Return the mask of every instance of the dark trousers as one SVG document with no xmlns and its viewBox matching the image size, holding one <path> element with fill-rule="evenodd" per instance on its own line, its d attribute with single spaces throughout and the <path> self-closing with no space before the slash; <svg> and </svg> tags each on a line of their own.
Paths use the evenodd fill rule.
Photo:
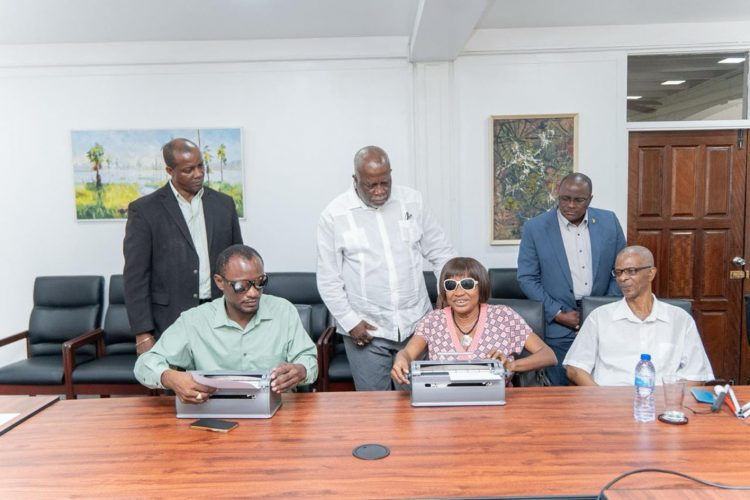
<svg viewBox="0 0 750 500">
<path fill-rule="evenodd" d="M 576 332 L 572 330 L 567 336 L 556 338 L 546 338 L 545 341 L 554 352 L 558 361 L 557 365 L 546 368 L 547 375 L 550 381 L 553 386 L 563 386 L 570 385 L 562 363 L 570 347 L 576 336 Z"/>
</svg>

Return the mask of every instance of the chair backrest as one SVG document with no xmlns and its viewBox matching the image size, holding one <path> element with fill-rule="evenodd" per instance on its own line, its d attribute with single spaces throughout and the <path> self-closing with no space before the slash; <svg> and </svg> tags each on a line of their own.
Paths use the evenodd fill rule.
<svg viewBox="0 0 750 500">
<path fill-rule="evenodd" d="M 506 298 L 490 298 L 488 304 L 496 304 L 505 305 L 511 308 L 523 318 L 535 334 L 536 333 L 543 341 L 545 338 L 545 326 L 543 304 L 540 302 L 528 299 Z"/>
<path fill-rule="evenodd" d="M 109 303 L 105 316 L 103 328 L 107 354 L 135 354 L 135 336 L 131 330 L 124 298 L 124 283 L 122 275 L 112 275 L 110 279 L 109 288 Z"/>
<path fill-rule="evenodd" d="M 437 286 L 437 279 L 433 271 L 424 271 L 423 274 L 426 287 L 430 300 L 434 308 L 437 302 L 438 293 Z"/>
<path fill-rule="evenodd" d="M 269 282 L 264 289 L 264 293 L 284 298 L 297 306 L 304 305 L 310 305 L 309 322 L 305 322 L 305 313 L 302 308 L 298 307 L 303 324 L 315 343 L 330 323 L 330 315 L 318 291 L 315 273 L 309 272 L 268 272 Z"/>
<path fill-rule="evenodd" d="M 36 278 L 34 286 L 34 306 L 31 313 L 29 327 L 29 356 L 48 355 L 60 355 L 62 351 L 62 343 L 100 326 L 102 318 L 104 278 L 100 276 L 50 276 Z M 93 353 L 93 346 L 89 351 Z"/>
<path fill-rule="evenodd" d="M 312 329 L 312 306 L 307 304 L 295 304 L 295 308 L 296 308 L 300 317 L 301 322 L 306 332 L 310 333 Z"/>
<path fill-rule="evenodd" d="M 527 299 L 527 297 L 521 289 L 517 277 L 517 268 L 492 268 L 488 269 L 490 281 L 490 286 L 491 290 L 490 297 L 495 298 L 504 298 Z"/>
<path fill-rule="evenodd" d="M 581 307 L 581 324 L 583 324 L 590 313 L 599 306 L 611 303 L 622 299 L 622 297 L 616 296 L 590 296 L 588 297 L 583 297 Z M 688 314 L 692 315 L 692 302 L 684 299 L 660 299 L 660 301 L 679 307 L 686 311 Z"/>
</svg>

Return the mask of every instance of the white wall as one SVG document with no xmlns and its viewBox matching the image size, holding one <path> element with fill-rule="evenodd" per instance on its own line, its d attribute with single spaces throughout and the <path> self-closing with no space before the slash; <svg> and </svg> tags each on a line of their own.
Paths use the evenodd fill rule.
<svg viewBox="0 0 750 500">
<path fill-rule="evenodd" d="M 459 215 L 458 240 L 462 242 L 462 253 L 476 257 L 488 267 L 516 267 L 518 246 L 490 246 L 491 210 L 491 154 L 489 142 L 491 115 L 578 114 L 578 170 L 591 176 L 594 186 L 593 206 L 614 210 L 624 225 L 626 213 L 627 149 L 625 126 L 625 87 L 619 76 L 625 61 L 620 55 L 607 53 L 556 55 L 523 55 L 469 56 L 460 58 L 454 65 L 460 174 L 458 187 L 451 202 Z"/>
<path fill-rule="evenodd" d="M 626 227 L 627 137 L 625 110 L 626 55 L 630 51 L 657 51 L 742 48 L 750 24 L 727 23 L 702 26 L 575 28 L 478 31 L 468 44 L 465 54 L 452 63 L 409 64 L 406 59 L 407 41 L 400 38 L 296 41 L 155 43 L 17 47 L 0 46 L 0 148 L 6 189 L 0 199 L 2 242 L 0 246 L 0 336 L 25 330 L 32 303 L 33 278 L 38 275 L 99 274 L 106 276 L 122 272 L 123 222 L 75 222 L 70 130 L 178 127 L 241 127 L 243 131 L 247 219 L 241 223 L 245 241 L 261 250 L 269 270 L 313 271 L 315 267 L 314 231 L 319 212 L 332 197 L 349 186 L 353 151 L 366 144 L 380 144 L 390 153 L 396 181 L 421 189 L 460 253 L 476 257 L 489 267 L 515 267 L 518 247 L 490 247 L 490 196 L 489 123 L 490 115 L 579 113 L 579 168 L 594 180 L 594 205 L 614 210 Z M 19 344 L 0 349 L 0 366 L 24 356 Z"/>
<path fill-rule="evenodd" d="M 245 172 L 246 219 L 241 222 L 243 238 L 265 256 L 267 270 L 311 271 L 315 270 L 315 228 L 320 211 L 330 199 L 350 186 L 353 154 L 361 146 L 378 143 L 390 153 L 396 182 L 413 184 L 411 68 L 404 58 L 297 62 L 22 68 L 0 70 L 0 133 L 6 189 L 0 200 L 5 244 L 0 246 L 1 283 L 0 298 L 3 336 L 26 329 L 32 302 L 33 277 L 40 275 L 99 274 L 106 276 L 122 272 L 124 221 L 76 222 L 75 217 L 70 130 L 187 127 L 241 127 L 243 132 Z M 23 352 L 20 344 L 0 349 L 0 365 L 19 358 Z"/>
</svg>

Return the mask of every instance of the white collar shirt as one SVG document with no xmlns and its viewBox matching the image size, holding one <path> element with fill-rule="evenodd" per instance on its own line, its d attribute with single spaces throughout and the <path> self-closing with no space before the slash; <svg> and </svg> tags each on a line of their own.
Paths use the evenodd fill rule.
<svg viewBox="0 0 750 500">
<path fill-rule="evenodd" d="M 199 299 L 207 299 L 211 298 L 211 285 L 210 262 L 207 237 L 207 233 L 202 202 L 202 198 L 204 191 L 203 187 L 189 202 L 177 191 L 170 179 L 169 184 L 177 200 L 181 212 L 185 220 L 199 259 L 199 267 L 198 271 L 199 281 Z"/>
<path fill-rule="evenodd" d="M 317 284 L 322 298 L 336 320 L 339 332 L 346 334 L 363 319 L 378 329 L 368 333 L 374 336 L 399 341 L 411 335 L 417 322 L 424 314 L 432 309 L 423 277 L 423 257 L 438 274 L 446 261 L 456 256 L 456 252 L 424 203 L 420 193 L 404 186 L 393 186 L 388 201 L 379 208 L 368 207 L 359 197 L 353 187 L 333 200 L 321 214 L 317 234 L 318 257 L 317 270 Z"/>
<path fill-rule="evenodd" d="M 573 289 L 576 300 L 591 295 L 593 283 L 593 275 L 590 237 L 588 223 L 588 210 L 578 226 L 569 222 L 558 209 L 557 214 L 560 230 L 573 284 Z"/>
<path fill-rule="evenodd" d="M 654 297 L 651 313 L 642 321 L 632 311 L 624 299 L 596 308 L 585 321 L 562 364 L 582 369 L 590 373 L 598 385 L 633 385 L 635 368 L 641 354 L 650 354 L 656 371 L 656 384 L 661 385 L 663 376 L 674 374 L 690 381 L 706 381 L 715 378 L 693 318 L 681 308 L 660 301 Z"/>
</svg>

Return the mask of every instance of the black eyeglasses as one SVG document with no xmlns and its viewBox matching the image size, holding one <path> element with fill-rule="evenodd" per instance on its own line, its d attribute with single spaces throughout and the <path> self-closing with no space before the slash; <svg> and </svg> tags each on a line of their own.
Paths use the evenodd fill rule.
<svg viewBox="0 0 750 500">
<path fill-rule="evenodd" d="M 222 279 L 229 284 L 234 292 L 239 294 L 247 292 L 250 288 L 254 287 L 258 290 L 262 290 L 266 286 L 268 282 L 268 276 L 264 274 L 257 278 L 253 280 L 244 280 L 232 281 L 221 275 Z"/>
<path fill-rule="evenodd" d="M 445 290 L 450 291 L 454 291 L 459 286 L 464 290 L 468 291 L 473 289 L 479 282 L 472 278 L 465 278 L 461 280 L 450 279 L 446 279 L 443 283 Z"/>
<path fill-rule="evenodd" d="M 635 267 L 620 269 L 612 269 L 610 274 L 614 277 L 620 277 L 623 273 L 630 277 L 634 276 L 640 271 L 652 268 L 654 266 L 642 266 L 644 267 L 633 268 Z"/>
<path fill-rule="evenodd" d="M 558 196 L 558 202 L 566 204 L 573 203 L 577 205 L 582 205 L 589 201 L 591 197 L 573 197 L 562 195 L 564 196 Z"/>
</svg>

